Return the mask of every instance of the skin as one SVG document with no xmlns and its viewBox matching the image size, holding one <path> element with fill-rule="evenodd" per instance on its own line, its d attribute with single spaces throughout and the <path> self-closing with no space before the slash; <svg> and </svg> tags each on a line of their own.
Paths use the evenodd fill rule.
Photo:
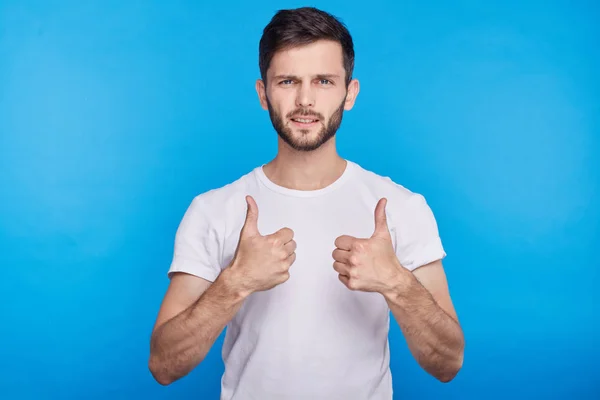
<svg viewBox="0 0 600 400">
<path fill-rule="evenodd" d="M 402 266 L 395 253 L 385 214 L 387 199 L 381 198 L 374 211 L 375 229 L 371 238 L 357 238 L 347 235 L 340 236 L 335 241 L 335 248 L 332 255 L 334 260 L 333 267 L 338 274 L 340 280 L 348 289 L 369 292 L 377 292 L 383 295 L 394 317 L 405 337 L 411 352 L 422 368 L 442 382 L 450 382 L 462 367 L 464 350 L 464 337 L 450 297 L 447 282 L 441 260 L 420 267 L 411 272 Z"/>
<path fill-rule="evenodd" d="M 261 106 L 268 112 L 278 136 L 277 156 L 263 167 L 268 179 L 281 186 L 299 190 L 314 190 L 324 188 L 337 180 L 346 168 L 346 162 L 336 152 L 335 134 L 341 122 L 343 111 L 351 110 L 359 92 L 359 82 L 354 78 L 346 86 L 341 45 L 330 41 L 319 41 L 311 44 L 279 51 L 274 55 L 265 81 L 257 80 L 256 88 Z M 167 385 L 186 375 L 202 361 L 217 338 L 251 293 L 269 289 L 286 281 L 295 258 L 294 231 L 285 227 L 271 235 L 261 237 L 257 228 L 259 210 L 253 198 L 246 195 L 247 208 L 246 219 L 233 260 L 212 283 L 204 279 L 183 273 L 174 274 L 161 304 L 151 337 L 149 369 L 159 383 Z M 464 338 L 450 295 L 442 261 L 438 260 L 410 272 L 401 265 L 394 252 L 385 216 L 386 198 L 381 198 L 374 211 L 376 227 L 371 238 L 357 238 L 345 235 L 336 238 L 331 267 L 339 274 L 340 283 L 350 290 L 377 292 L 384 296 L 405 337 L 411 352 L 419 364 L 430 374 L 443 382 L 450 382 L 462 367 L 464 348 Z M 297 116 L 319 120 L 310 126 L 300 126 L 293 121 Z"/>
</svg>

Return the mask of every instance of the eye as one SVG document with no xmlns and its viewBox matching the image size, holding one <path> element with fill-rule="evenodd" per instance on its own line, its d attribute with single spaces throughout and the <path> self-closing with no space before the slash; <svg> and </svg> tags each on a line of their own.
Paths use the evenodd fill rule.
<svg viewBox="0 0 600 400">
<path fill-rule="evenodd" d="M 327 79 L 321 79 L 320 82 L 322 84 L 327 85 L 332 84 L 330 83 L 332 82 Z"/>
<path fill-rule="evenodd" d="M 292 82 L 293 84 L 293 80 L 289 79 L 284 80 L 280 81 L 280 84 L 287 85 L 291 84 Z"/>
</svg>

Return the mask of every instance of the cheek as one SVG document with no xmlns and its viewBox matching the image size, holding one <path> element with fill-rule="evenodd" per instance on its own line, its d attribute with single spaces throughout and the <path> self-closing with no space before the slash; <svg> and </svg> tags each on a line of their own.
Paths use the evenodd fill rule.
<svg viewBox="0 0 600 400">
<path fill-rule="evenodd" d="M 337 93 L 333 94 L 332 92 L 332 95 L 327 97 L 327 108 L 329 111 L 328 116 L 331 116 L 337 112 L 338 112 L 339 108 L 344 106 L 345 102 L 345 98 L 344 98 L 343 94 Z"/>
<path fill-rule="evenodd" d="M 268 94 L 269 100 L 273 108 L 283 113 L 287 113 L 293 110 L 295 106 L 295 98 L 291 90 L 282 90 L 272 89 Z"/>
</svg>

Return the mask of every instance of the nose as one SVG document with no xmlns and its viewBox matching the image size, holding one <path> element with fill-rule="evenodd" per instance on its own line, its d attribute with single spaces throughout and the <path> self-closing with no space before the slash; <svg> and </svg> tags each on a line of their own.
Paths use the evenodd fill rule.
<svg viewBox="0 0 600 400">
<path fill-rule="evenodd" d="M 309 82 L 303 82 L 302 85 L 299 85 L 298 92 L 296 98 L 296 107 L 310 107 L 314 106 L 315 102 L 315 95 Z"/>
</svg>

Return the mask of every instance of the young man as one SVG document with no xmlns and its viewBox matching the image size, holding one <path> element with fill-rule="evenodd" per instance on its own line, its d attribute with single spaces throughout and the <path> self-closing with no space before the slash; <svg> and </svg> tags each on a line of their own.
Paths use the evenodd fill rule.
<svg viewBox="0 0 600 400">
<path fill-rule="evenodd" d="M 334 136 L 341 123 L 343 111 L 351 109 L 359 91 L 359 82 L 352 78 L 354 55 L 352 38 L 344 26 L 331 15 L 313 8 L 279 11 L 264 30 L 259 49 L 260 80 L 255 83 L 261 105 L 267 111 L 278 134 L 278 153 L 272 161 L 255 169 L 230 184 L 198 195 L 191 203 L 177 231 L 173 261 L 169 270 L 170 284 L 158 314 L 151 341 L 149 367 L 156 380 L 165 386 L 186 375 L 201 362 L 221 332 L 227 326 L 222 354 L 226 368 L 221 383 L 221 400 L 311 399 L 316 400 L 393 399 L 388 336 L 390 310 L 399 325 L 416 360 L 428 372 L 444 383 L 452 380 L 462 366 L 464 339 L 449 293 L 441 261 L 445 256 L 434 217 L 423 196 L 338 156 Z"/>
</svg>

